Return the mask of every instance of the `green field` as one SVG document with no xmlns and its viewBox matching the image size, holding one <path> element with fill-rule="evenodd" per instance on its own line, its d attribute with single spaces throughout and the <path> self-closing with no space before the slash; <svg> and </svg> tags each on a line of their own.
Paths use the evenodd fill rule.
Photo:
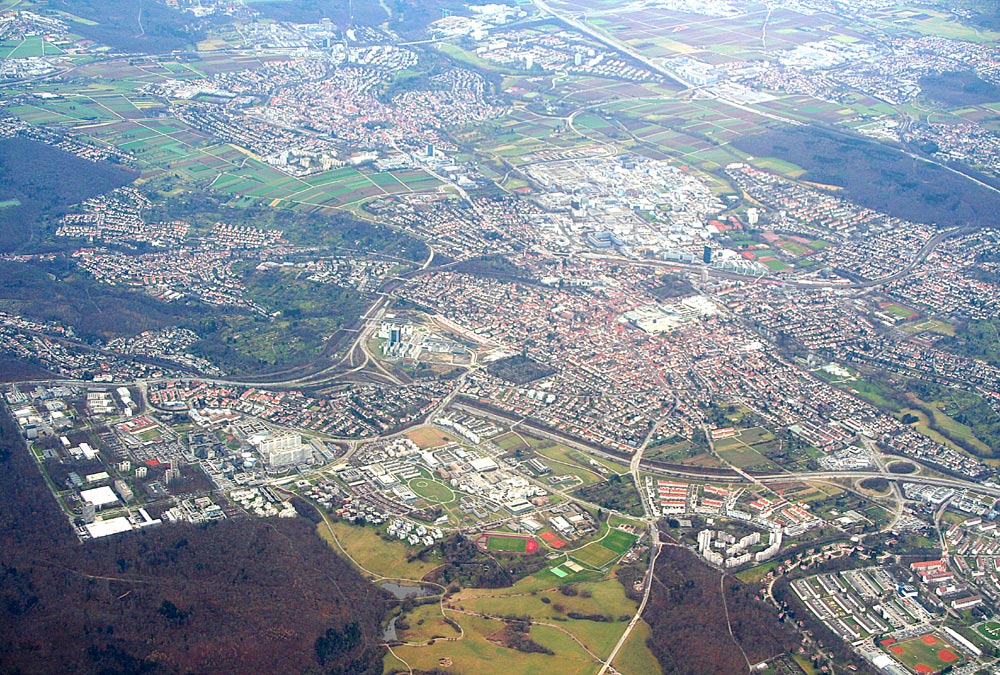
<svg viewBox="0 0 1000 675">
<path fill-rule="evenodd" d="M 599 466 L 590 465 L 590 458 L 581 452 L 562 445 L 555 445 L 548 447 L 536 449 L 540 460 L 552 469 L 553 473 L 557 475 L 571 474 L 577 476 L 583 485 L 589 485 L 604 480 L 613 473 L 622 473 L 628 470 L 624 467 L 611 462 L 593 458 Z M 603 473 L 599 470 L 602 466 L 609 471 Z"/>
<path fill-rule="evenodd" d="M 398 631 L 398 635 L 407 641 L 418 643 L 434 639 L 451 638 L 457 637 L 460 633 L 444 621 L 444 616 L 439 603 L 418 606 L 406 615 L 406 622 L 410 628 Z"/>
<path fill-rule="evenodd" d="M 911 334 L 915 334 L 923 332 L 928 332 L 951 336 L 955 335 L 954 327 L 943 321 L 930 319 L 903 327 L 903 331 Z"/>
<path fill-rule="evenodd" d="M 487 542 L 487 548 L 491 551 L 525 553 L 528 540 L 521 537 L 489 536 Z"/>
<path fill-rule="evenodd" d="M 373 528 L 350 525 L 344 522 L 329 522 L 329 528 L 322 522 L 316 527 L 319 534 L 339 555 L 342 547 L 359 566 L 372 575 L 392 579 L 406 579 L 419 580 L 428 572 L 438 566 L 438 561 L 423 562 L 419 560 L 407 561 L 407 546 L 401 542 L 383 540 Z"/>
<path fill-rule="evenodd" d="M 492 616 L 530 616 L 533 620 L 553 623 L 562 627 L 597 654 L 606 656 L 621 636 L 627 622 L 635 612 L 636 603 L 628 599 L 621 584 L 612 578 L 575 585 L 576 595 L 566 595 L 552 588 L 533 594 L 524 592 L 531 585 L 528 579 L 508 589 L 469 589 L 454 597 L 453 604 L 462 609 Z M 578 616 L 605 617 L 601 621 L 568 617 L 571 613 Z"/>
<path fill-rule="evenodd" d="M 455 500 L 455 493 L 447 486 L 437 481 L 424 478 L 411 479 L 408 484 L 411 490 L 429 502 L 438 503 L 448 503 Z"/>
<path fill-rule="evenodd" d="M 780 561 L 769 561 L 769 562 L 741 571 L 736 575 L 742 582 L 750 584 L 759 583 L 766 575 L 780 564 Z"/>
<path fill-rule="evenodd" d="M 911 672 L 929 675 L 942 672 L 946 668 L 964 663 L 965 659 L 955 646 L 941 637 L 937 634 L 928 634 L 899 642 L 883 641 L 882 646 L 892 657 L 908 668 Z"/>
<path fill-rule="evenodd" d="M 603 542 L 594 542 L 582 548 L 572 552 L 572 558 L 584 565 L 595 568 L 601 568 L 613 562 L 619 558 L 621 554 L 614 551 L 603 545 Z"/>
<path fill-rule="evenodd" d="M 617 529 L 612 529 L 599 543 L 603 546 L 618 554 L 623 554 L 634 544 L 637 539 L 636 535 Z"/>
<path fill-rule="evenodd" d="M 758 469 L 763 470 L 776 468 L 776 465 L 765 457 L 753 447 L 748 445 L 738 438 L 727 438 L 715 442 L 715 448 L 720 457 L 734 466 L 743 469 Z"/>
<path fill-rule="evenodd" d="M 1000 641 L 1000 622 L 992 620 L 990 620 L 976 627 L 976 630 L 983 636 L 992 641 Z"/>
<path fill-rule="evenodd" d="M 502 664 L 506 675 L 550 675 L 557 663 L 560 674 L 568 675 L 589 675 L 599 667 L 593 658 L 561 630 L 547 626 L 533 626 L 530 633 L 531 639 L 551 649 L 555 655 L 521 653 L 501 646 L 487 639 L 505 627 L 502 621 L 449 611 L 449 617 L 461 625 L 463 638 L 450 640 L 436 640 L 433 645 L 403 646 L 394 647 L 392 651 L 400 657 L 395 659 L 391 653 L 385 657 L 384 673 L 409 672 L 410 668 L 427 672 L 440 670 L 441 659 L 447 659 L 457 673 L 485 673 L 496 669 L 497 664 Z M 449 626 L 436 626 L 436 633 L 447 636 L 455 636 Z"/>
<path fill-rule="evenodd" d="M 896 303 L 890 303 L 882 308 L 884 311 L 894 316 L 905 319 L 917 316 L 917 313 L 912 309 Z"/>
<path fill-rule="evenodd" d="M 651 635 L 650 629 L 644 620 L 637 623 L 622 649 L 618 654 L 613 663 L 616 670 L 623 675 L 660 675 L 662 671 L 660 664 L 646 644 Z"/>
</svg>

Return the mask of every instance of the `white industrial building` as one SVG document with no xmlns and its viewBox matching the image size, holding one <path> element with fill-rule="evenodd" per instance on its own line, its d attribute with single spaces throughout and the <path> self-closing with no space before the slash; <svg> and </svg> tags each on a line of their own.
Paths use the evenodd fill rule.
<svg viewBox="0 0 1000 675">
<path fill-rule="evenodd" d="M 119 504 L 119 498 L 109 486 L 104 486 L 81 491 L 80 496 L 82 501 L 93 505 L 98 509 L 112 504 Z"/>
</svg>

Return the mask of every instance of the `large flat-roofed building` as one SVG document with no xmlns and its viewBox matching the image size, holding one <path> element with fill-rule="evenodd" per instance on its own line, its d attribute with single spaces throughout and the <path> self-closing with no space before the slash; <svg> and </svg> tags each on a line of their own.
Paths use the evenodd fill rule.
<svg viewBox="0 0 1000 675">
<path fill-rule="evenodd" d="M 302 435 L 291 432 L 283 432 L 275 434 L 270 434 L 259 439 L 256 443 L 258 450 L 269 466 L 274 467 L 286 466 L 306 461 L 310 455 L 309 447 L 302 443 Z"/>
<path fill-rule="evenodd" d="M 470 465 L 476 472 L 486 472 L 495 470 L 499 468 L 497 463 L 492 458 L 484 457 L 479 457 L 470 461 Z"/>
<path fill-rule="evenodd" d="M 118 497 L 110 487 L 106 486 L 80 491 L 81 500 L 85 503 L 88 503 L 99 509 L 106 506 L 119 503 Z"/>
<path fill-rule="evenodd" d="M 117 517 L 106 520 L 96 521 L 85 526 L 88 532 L 92 538 L 99 538 L 129 531 L 133 529 L 131 522 L 125 517 Z"/>
</svg>

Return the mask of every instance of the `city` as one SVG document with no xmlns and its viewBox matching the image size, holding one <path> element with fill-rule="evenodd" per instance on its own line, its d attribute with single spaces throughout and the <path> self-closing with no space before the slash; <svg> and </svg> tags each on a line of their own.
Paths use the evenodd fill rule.
<svg viewBox="0 0 1000 675">
<path fill-rule="evenodd" d="M 53 672 L 44 663 L 68 663 L 70 644 L 49 639 L 56 626 L 80 639 L 73 672 L 491 673 L 615 674 L 992 673 L 1000 664 L 1000 333 L 1000 173 L 1000 31 L 982 6 L 803 0 L 778 6 L 732 1 L 506 0 L 497 4 L 187 0 L 60 0 L 0 0 L 0 377 L 5 505 L 0 611 L 14 632 L 0 647 L 0 664 L 12 672 Z"/>
</svg>

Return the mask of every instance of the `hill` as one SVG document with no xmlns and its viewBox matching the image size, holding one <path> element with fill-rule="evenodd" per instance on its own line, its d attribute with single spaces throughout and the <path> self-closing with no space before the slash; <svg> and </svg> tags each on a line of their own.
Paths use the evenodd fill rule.
<svg viewBox="0 0 1000 675">
<path fill-rule="evenodd" d="M 381 625 L 391 600 L 330 551 L 305 519 L 257 520 L 231 519 L 209 527 L 162 526 L 127 535 L 80 544 L 62 515 L 17 434 L 16 428 L 4 411 L 0 447 L 0 498 L 6 506 L 0 512 L 0 626 L 0 673 L 41 674 L 56 672 L 109 675 L 234 674 L 261 672 L 280 674 L 374 675 L 382 671 Z"/>
<path fill-rule="evenodd" d="M 841 195 L 851 201 L 874 210 L 914 222 L 933 223 L 940 226 L 993 225 L 1000 208 L 1000 194 L 943 167 L 913 157 L 901 151 L 877 142 L 815 126 L 805 126 L 792 129 L 773 130 L 737 139 L 733 144 L 742 151 L 757 157 L 773 157 L 798 165 L 807 171 L 800 180 L 843 187 Z"/>
<path fill-rule="evenodd" d="M 681 547 L 664 546 L 657 560 L 653 589 L 643 617 L 651 627 L 650 647 L 660 662 L 664 675 L 702 675 L 706 673 L 727 673 L 733 675 L 750 672 L 747 663 L 755 664 L 782 654 L 797 644 L 795 633 L 780 622 L 774 609 L 757 598 L 750 587 L 709 567 L 692 552 Z"/>
<path fill-rule="evenodd" d="M 138 178 L 138 173 L 125 167 L 106 161 L 95 162 L 38 141 L 15 137 L 0 140 L 0 202 L 13 204 L 0 209 L 0 253 L 15 251 L 24 244 L 39 239 L 38 231 L 43 223 L 64 214 L 69 206 L 129 183 Z"/>
<path fill-rule="evenodd" d="M 83 19 L 79 21 L 70 19 L 71 27 L 74 32 L 94 41 L 106 45 L 119 52 L 153 54 L 185 49 L 204 37 L 203 29 L 193 21 L 193 17 L 163 3 L 152 0 L 49 0 L 49 7 Z"/>
</svg>

